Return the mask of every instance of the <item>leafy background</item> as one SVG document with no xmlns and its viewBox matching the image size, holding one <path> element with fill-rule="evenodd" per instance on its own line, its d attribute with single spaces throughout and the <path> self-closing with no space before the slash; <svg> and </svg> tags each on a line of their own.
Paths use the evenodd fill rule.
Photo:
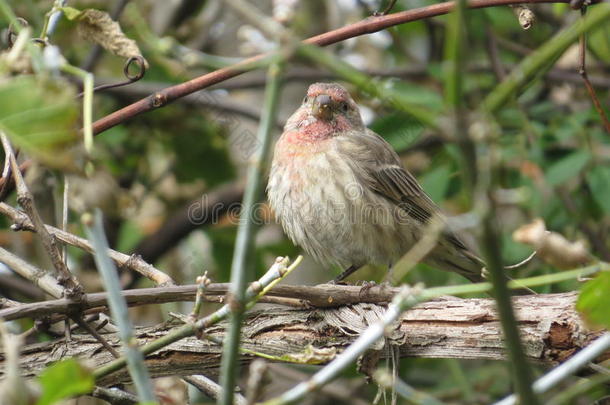
<svg viewBox="0 0 610 405">
<path fill-rule="evenodd" d="M 80 104 L 72 99 L 79 86 L 78 78 L 62 84 L 38 77 L 2 78 L 0 85 L 0 128 L 27 134 L 17 145 L 40 163 L 27 176 L 48 223 L 57 223 L 59 175 L 66 172 L 75 177 L 72 202 L 86 206 L 93 200 L 104 207 L 111 246 L 128 253 L 155 237 L 162 224 L 176 212 L 224 184 L 243 181 L 248 155 L 240 146 L 256 132 L 257 122 L 242 111 L 259 115 L 264 81 L 260 70 L 219 85 L 211 92 L 211 100 L 229 101 L 231 109 L 222 111 L 197 104 L 208 97 L 196 93 L 194 102 L 179 100 L 164 108 L 134 118 L 96 137 L 93 159 L 97 174 L 90 180 L 78 182 L 81 152 L 73 150 Z M 549 74 L 536 78 L 498 113 L 501 186 L 516 193 L 516 201 L 503 205 L 499 213 L 505 264 L 519 262 L 532 250 L 511 240 L 513 230 L 535 218 L 543 218 L 548 228 L 574 240 L 584 239 L 594 256 L 610 261 L 610 140 L 578 74 L 578 52 L 574 45 L 555 64 Z M 169 2 L 136 0 L 128 2 L 120 22 L 125 33 L 136 41 L 151 65 L 142 81 L 120 90 L 101 92 L 94 98 L 94 118 L 99 118 L 156 90 L 191 78 L 272 46 L 253 27 L 248 28 L 229 8 L 212 1 Z M 361 70 L 398 79 L 395 87 L 404 98 L 441 117 L 445 110 L 443 88 L 447 16 L 403 25 L 331 46 L 332 53 Z M 579 15 L 565 4 L 535 6 L 537 21 L 530 30 L 523 30 L 509 7 L 467 11 L 467 52 L 463 74 L 464 94 L 460 104 L 467 113 L 476 110 L 485 96 L 498 84 L 490 56 L 490 46 L 497 46 L 499 64 L 507 71 Z M 458 148 L 410 116 L 362 94 L 354 86 L 344 83 L 353 93 L 369 126 L 390 141 L 433 199 L 454 216 L 468 211 L 468 197 L 461 177 Z M 507 364 L 499 362 L 419 359 L 402 359 L 399 373 L 414 386 L 452 403 L 488 403 L 510 390 Z M 190 283 L 205 270 L 218 282 L 228 281 L 237 221 L 235 212 L 166 245 L 157 263 L 179 283 Z M 298 37 L 308 37 L 362 19 L 380 6 L 376 2 L 343 0 L 335 2 L 309 1 L 298 4 L 292 27 Z M 610 23 L 588 36 L 588 70 L 606 114 L 610 113 Z M 260 275 L 277 255 L 295 256 L 299 251 L 284 236 L 265 204 L 260 205 L 263 222 L 256 239 L 255 271 Z M 299 104 L 313 72 L 320 80 L 334 80 L 325 70 L 297 58 L 290 61 L 279 113 L 278 128 Z M 75 23 L 62 19 L 51 39 L 71 64 L 82 66 L 93 46 L 75 35 Z M 12 234 L 5 219 L 0 218 L 0 243 L 47 268 L 40 246 L 29 234 Z M 27 19 L 37 33 L 52 1 L 8 1 L 16 14 Z M 460 277 L 419 264 L 403 281 L 439 285 L 465 282 Z M 97 82 L 121 82 L 123 59 L 105 53 L 93 69 Z M 90 259 L 70 249 L 70 259 L 90 291 L 102 289 Z M 329 272 L 309 260 L 287 282 L 312 284 L 329 280 Z M 341 383 L 370 400 L 376 391 L 354 373 L 347 373 Z M 166 311 L 178 309 L 173 304 L 161 308 L 134 309 L 134 315 L 151 323 L 160 320 Z M 558 270 L 535 259 L 514 276 L 547 274 Z M 579 405 L 610 394 L 608 389 L 598 385 L 577 399 Z M 538 288 L 539 292 L 558 292 L 581 288 L 576 280 Z M 590 320 L 608 324 L 609 309 L 595 300 L 588 306 L 598 308 Z M 70 7 L 110 9 L 104 1 L 70 1 Z M 38 136 L 51 115 L 59 122 L 60 132 Z M 10 290 L 0 282 L 0 293 L 18 299 L 29 299 L 28 291 Z M 382 280 L 385 269 L 369 269 L 359 274 L 361 278 Z M 433 3 L 419 0 L 414 2 L 399 1 L 394 11 Z M 586 288 L 607 291 L 608 274 Z M 263 0 L 257 6 L 271 14 L 271 3 Z M 72 230 L 78 231 L 78 212 L 74 212 Z M 147 280 L 131 280 L 134 286 L 148 286 Z M 311 397 L 311 403 L 331 400 Z M 29 88 L 15 94 L 17 85 Z M 314 369 L 300 367 L 305 374 Z M 8 201 L 15 204 L 14 194 Z"/>
</svg>

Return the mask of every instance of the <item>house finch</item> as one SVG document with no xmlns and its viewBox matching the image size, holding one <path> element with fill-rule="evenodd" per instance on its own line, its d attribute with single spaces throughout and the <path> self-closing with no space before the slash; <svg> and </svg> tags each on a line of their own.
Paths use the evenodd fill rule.
<svg viewBox="0 0 610 405">
<path fill-rule="evenodd" d="M 357 104 L 342 86 L 332 83 L 315 83 L 310 86 L 302 104 L 289 119 L 276 145 L 267 189 L 270 204 L 290 239 L 323 264 L 336 264 L 346 270 L 334 280 L 339 282 L 365 264 L 392 265 L 420 239 L 428 221 L 434 216 L 442 215 L 439 209 L 423 190 L 416 180 L 402 165 L 397 154 L 385 140 L 364 126 Z M 435 267 L 456 272 L 474 282 L 482 281 L 483 262 L 462 243 L 449 229 L 445 229 L 423 261 Z"/>
</svg>

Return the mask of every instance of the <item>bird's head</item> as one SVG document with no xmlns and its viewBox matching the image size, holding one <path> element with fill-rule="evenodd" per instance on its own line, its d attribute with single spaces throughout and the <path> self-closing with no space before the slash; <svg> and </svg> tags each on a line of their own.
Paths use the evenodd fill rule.
<svg viewBox="0 0 610 405">
<path fill-rule="evenodd" d="M 300 107 L 287 122 L 286 130 L 301 132 L 301 135 L 317 139 L 326 138 L 352 130 L 364 130 L 364 125 L 357 105 L 344 87 L 334 83 L 313 83 L 309 88 Z"/>
<path fill-rule="evenodd" d="M 303 101 L 302 108 L 311 111 L 311 115 L 320 120 L 330 122 L 339 118 L 345 119 L 354 126 L 362 126 L 362 121 L 358 107 L 350 95 L 344 87 L 335 83 L 313 83 L 308 89 L 307 94 Z"/>
</svg>

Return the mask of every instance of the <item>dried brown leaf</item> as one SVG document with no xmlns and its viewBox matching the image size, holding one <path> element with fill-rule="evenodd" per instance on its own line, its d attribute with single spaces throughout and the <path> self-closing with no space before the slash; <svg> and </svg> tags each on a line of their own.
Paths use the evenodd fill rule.
<svg viewBox="0 0 610 405">
<path fill-rule="evenodd" d="M 535 248 L 538 256 L 547 262 L 558 268 L 565 269 L 573 268 L 588 263 L 591 259 L 590 255 L 583 241 L 571 242 L 559 233 L 548 231 L 543 220 L 539 218 L 530 223 L 522 226 L 513 232 L 513 239 L 518 242 L 529 245 Z"/>
<path fill-rule="evenodd" d="M 81 12 L 78 17 L 78 32 L 80 36 L 87 40 L 98 44 L 110 52 L 126 59 L 133 57 L 142 57 L 139 47 L 135 41 L 126 37 L 119 24 L 115 21 L 105 12 L 94 9 L 88 9 Z M 145 59 L 145 68 L 148 68 L 148 64 Z"/>
</svg>

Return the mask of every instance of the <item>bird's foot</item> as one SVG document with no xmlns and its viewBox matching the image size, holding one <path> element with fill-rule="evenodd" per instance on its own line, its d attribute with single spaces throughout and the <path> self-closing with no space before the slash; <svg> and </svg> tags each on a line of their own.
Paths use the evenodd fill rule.
<svg viewBox="0 0 610 405">
<path fill-rule="evenodd" d="M 365 280 L 361 282 L 361 288 L 359 294 L 359 296 L 361 296 L 367 293 L 372 288 L 378 285 L 375 281 L 365 281 Z"/>
</svg>

